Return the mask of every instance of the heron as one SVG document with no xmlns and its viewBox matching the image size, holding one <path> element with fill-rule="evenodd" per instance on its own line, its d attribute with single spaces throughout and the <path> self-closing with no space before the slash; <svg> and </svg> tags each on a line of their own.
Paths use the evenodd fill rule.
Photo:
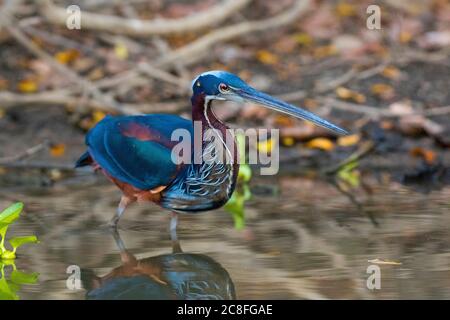
<svg viewBox="0 0 450 320">
<path fill-rule="evenodd" d="M 177 216 L 181 213 L 194 213 L 216 209 L 224 205 L 231 196 L 235 188 L 239 169 L 239 162 L 237 157 L 236 142 L 230 145 L 224 141 L 228 128 L 214 113 L 212 107 L 213 101 L 231 101 L 239 103 L 252 102 L 299 119 L 303 119 L 330 130 L 339 135 L 346 135 L 347 131 L 328 121 L 304 109 L 295 106 L 255 89 L 233 73 L 218 70 L 205 72 L 197 76 L 192 82 L 192 120 L 171 114 L 152 114 L 121 116 L 107 116 L 90 129 L 86 136 L 87 151 L 76 162 L 76 167 L 93 166 L 95 170 L 99 170 L 123 192 L 116 212 L 108 225 L 115 229 L 127 206 L 137 201 L 149 201 L 169 210 L 171 215 L 170 226 L 171 238 L 176 241 Z M 180 162 L 174 161 L 174 150 L 179 142 L 173 140 L 173 135 L 176 130 L 183 130 L 191 135 L 191 141 L 208 132 L 215 137 L 208 139 L 200 139 L 200 148 L 189 155 L 190 160 L 200 155 L 199 161 L 188 161 Z M 227 161 L 210 161 L 218 157 L 224 157 Z"/>
</svg>

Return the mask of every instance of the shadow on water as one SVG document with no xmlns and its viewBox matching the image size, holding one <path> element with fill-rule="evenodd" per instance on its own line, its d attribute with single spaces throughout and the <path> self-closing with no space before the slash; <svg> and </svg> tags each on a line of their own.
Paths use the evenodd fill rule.
<svg viewBox="0 0 450 320">
<path fill-rule="evenodd" d="M 93 270 L 87 269 L 81 271 L 81 279 L 84 287 L 87 291 L 86 299 L 91 300 L 140 299 L 150 299 L 155 300 L 166 299 L 174 299 L 191 300 L 195 299 L 220 300 L 236 299 L 234 285 L 227 271 L 217 262 L 208 256 L 201 254 L 183 253 L 178 241 L 174 241 L 172 253 L 159 255 L 143 259 L 138 259 L 126 249 L 124 244 L 117 231 L 111 231 L 119 249 L 122 264 L 101 277 L 97 276 Z"/>
</svg>

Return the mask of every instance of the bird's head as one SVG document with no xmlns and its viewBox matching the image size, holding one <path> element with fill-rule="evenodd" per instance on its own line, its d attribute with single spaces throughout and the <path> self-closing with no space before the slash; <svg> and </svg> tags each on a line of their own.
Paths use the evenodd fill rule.
<svg viewBox="0 0 450 320">
<path fill-rule="evenodd" d="M 292 116 L 298 118 L 310 121 L 317 125 L 324 127 L 339 134 L 347 134 L 347 131 L 329 122 L 310 112 L 303 109 L 287 103 L 274 97 L 254 89 L 237 76 L 231 73 L 223 71 L 208 71 L 198 76 L 192 83 L 193 96 L 204 94 L 208 99 L 233 101 L 238 102 L 250 101 L 262 105 L 266 107 Z"/>
</svg>

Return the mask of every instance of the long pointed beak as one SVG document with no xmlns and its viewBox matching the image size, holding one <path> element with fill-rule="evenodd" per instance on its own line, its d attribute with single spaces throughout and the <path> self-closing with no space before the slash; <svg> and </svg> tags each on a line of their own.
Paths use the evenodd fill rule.
<svg viewBox="0 0 450 320">
<path fill-rule="evenodd" d="M 270 109 L 290 115 L 294 117 L 310 121 L 317 125 L 318 125 L 339 134 L 344 135 L 348 134 L 347 131 L 329 122 L 310 112 L 303 109 L 287 103 L 283 101 L 264 93 L 260 92 L 255 89 L 248 87 L 248 88 L 236 90 L 235 93 L 244 99 L 250 101 L 263 105 Z"/>
</svg>

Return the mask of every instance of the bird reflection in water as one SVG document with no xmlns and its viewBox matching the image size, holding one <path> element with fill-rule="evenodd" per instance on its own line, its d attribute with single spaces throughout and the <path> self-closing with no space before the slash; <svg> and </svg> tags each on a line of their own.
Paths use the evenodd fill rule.
<svg viewBox="0 0 450 320">
<path fill-rule="evenodd" d="M 120 252 L 122 265 L 117 267 L 107 274 L 101 277 L 96 275 L 92 270 L 81 270 L 83 286 L 87 290 L 86 299 L 92 300 L 151 299 L 170 299 L 193 300 L 199 299 L 216 300 L 227 300 L 236 298 L 234 285 L 228 273 L 218 262 L 203 254 L 183 253 L 177 240 L 173 242 L 172 253 L 160 255 L 139 260 L 125 248 L 124 244 L 117 231 L 113 231 L 113 235 Z"/>
</svg>

